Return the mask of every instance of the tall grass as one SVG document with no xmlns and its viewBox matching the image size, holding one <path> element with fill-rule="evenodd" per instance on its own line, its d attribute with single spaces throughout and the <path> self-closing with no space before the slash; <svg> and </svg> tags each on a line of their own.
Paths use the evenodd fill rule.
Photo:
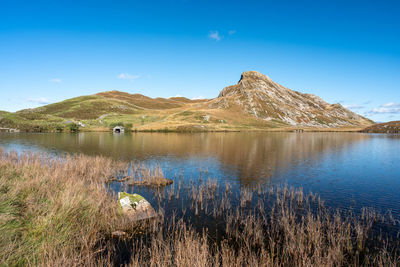
<svg viewBox="0 0 400 267">
<path fill-rule="evenodd" d="M 196 266 L 345 266 L 396 266 L 400 265 L 399 250 L 399 222 L 391 216 L 384 216 L 371 209 L 364 208 L 358 215 L 352 212 L 340 212 L 326 208 L 322 200 L 314 194 L 304 194 L 302 189 L 284 187 L 270 188 L 260 186 L 250 189 L 244 189 L 238 192 L 232 192 L 230 186 L 220 187 L 210 179 L 196 184 L 191 183 L 181 190 L 187 191 L 187 198 L 177 210 L 182 214 L 166 217 L 149 232 L 154 234 L 134 237 L 134 249 L 136 256 L 133 257 L 131 264 L 137 266 L 167 265 L 188 266 L 190 262 Z M 171 205 L 176 191 L 169 190 L 159 196 L 166 206 Z M 200 225 L 189 223 L 186 214 L 190 213 L 201 220 Z M 384 228 L 390 233 L 386 235 L 381 232 Z M 215 219 L 211 222 L 207 221 L 210 217 Z"/>
<path fill-rule="evenodd" d="M 132 185 L 141 186 L 148 186 L 153 187 L 166 186 L 172 184 L 173 182 L 172 180 L 165 177 L 162 170 L 160 166 L 156 166 L 151 168 L 148 167 L 143 164 L 138 164 L 133 162 L 124 166 L 126 167 L 119 170 L 118 175 L 110 177 L 107 181 L 108 183 L 113 182 L 123 182 L 127 185 L 134 186 Z"/>
<path fill-rule="evenodd" d="M 370 209 L 363 209 L 360 213 L 339 211 L 326 208 L 322 200 L 315 194 L 305 194 L 301 188 L 254 186 L 238 190 L 228 183 L 224 185 L 211 179 L 187 182 L 177 179 L 174 184 L 166 188 L 153 188 L 152 202 L 158 210 L 159 218 L 147 223 L 145 228 L 128 221 L 118 210 L 115 199 L 104 184 L 111 177 L 132 175 L 132 168 L 143 169 L 142 167 L 101 157 L 71 156 L 52 158 L 47 155 L 6 153 L 0 150 L 0 261 L 6 265 L 63 265 L 68 266 L 89 265 L 172 266 L 349 266 L 396 266 L 400 265 L 399 252 L 399 222 L 392 216 L 384 216 Z M 129 233 L 113 239 L 111 233 L 117 229 Z M 160 169 L 152 169 L 151 173 L 159 175 Z"/>
<path fill-rule="evenodd" d="M 56 263 L 62 263 L 76 265 L 92 263 L 96 260 L 96 252 L 108 233 L 116 227 L 122 228 L 127 227 L 127 223 L 118 213 L 117 205 L 111 195 L 107 194 L 104 184 L 105 178 L 109 177 L 118 164 L 102 157 L 68 156 L 57 160 L 46 155 L 8 153 L 0 151 L 0 162 L 0 261 L 9 265 L 38 265 Z"/>
</svg>

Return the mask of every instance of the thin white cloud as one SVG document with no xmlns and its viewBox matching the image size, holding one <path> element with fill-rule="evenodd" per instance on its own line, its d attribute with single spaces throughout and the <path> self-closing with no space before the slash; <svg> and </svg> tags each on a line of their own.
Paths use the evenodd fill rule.
<svg viewBox="0 0 400 267">
<path fill-rule="evenodd" d="M 29 98 L 28 101 L 32 103 L 43 105 L 44 104 L 49 104 L 50 102 L 47 98 L 41 97 L 37 98 Z"/>
<path fill-rule="evenodd" d="M 383 107 L 379 108 L 375 108 L 370 112 L 373 114 L 400 114 L 400 107 L 398 108 L 386 108 Z"/>
<path fill-rule="evenodd" d="M 388 102 L 390 103 L 382 104 L 381 107 L 384 107 L 389 108 L 389 107 L 393 108 L 400 107 L 400 103 Z"/>
<path fill-rule="evenodd" d="M 365 106 L 354 104 L 356 105 L 344 105 L 344 107 L 348 109 L 355 110 L 363 109 L 364 107 Z"/>
<path fill-rule="evenodd" d="M 388 102 L 390 103 L 387 103 L 380 105 L 380 107 L 372 109 L 367 113 L 373 115 L 378 114 L 400 114 L 400 103 Z"/>
<path fill-rule="evenodd" d="M 199 96 L 197 97 L 193 97 L 192 100 L 198 100 L 205 99 L 205 97 L 203 96 Z"/>
<path fill-rule="evenodd" d="M 223 38 L 222 37 L 219 32 L 220 31 L 211 31 L 208 36 L 209 38 L 215 40 L 215 41 L 219 41 Z"/>
<path fill-rule="evenodd" d="M 117 78 L 119 79 L 128 80 L 132 80 L 136 79 L 140 77 L 139 75 L 133 75 L 126 73 L 122 73 L 118 75 Z"/>
<path fill-rule="evenodd" d="M 373 109 L 367 112 L 367 114 L 371 115 L 382 114 L 400 114 L 400 103 L 389 102 L 381 105 L 377 108 L 373 108 Z"/>
<path fill-rule="evenodd" d="M 232 35 L 236 33 L 236 30 L 231 30 L 227 33 L 230 35 Z"/>
<path fill-rule="evenodd" d="M 58 83 L 62 82 L 61 81 L 61 79 L 59 78 L 53 78 L 49 80 L 49 82 Z"/>
</svg>

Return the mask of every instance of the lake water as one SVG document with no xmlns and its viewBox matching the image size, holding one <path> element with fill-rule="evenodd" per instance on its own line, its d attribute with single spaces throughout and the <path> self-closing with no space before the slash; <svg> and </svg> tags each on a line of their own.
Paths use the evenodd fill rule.
<svg viewBox="0 0 400 267">
<path fill-rule="evenodd" d="M 81 153 L 89 155 L 101 155 L 118 159 L 142 162 L 148 165 L 160 165 L 163 169 L 165 176 L 173 179 L 179 176 L 186 180 L 195 180 L 212 177 L 221 183 L 228 181 L 238 188 L 260 183 L 264 186 L 285 184 L 296 187 L 302 187 L 305 192 L 311 191 L 319 194 L 327 206 L 342 209 L 358 209 L 365 206 L 375 208 L 383 212 L 391 210 L 394 215 L 400 215 L 400 135 L 381 135 L 354 133 L 202 133 L 190 134 L 168 133 L 141 133 L 123 134 L 101 133 L 57 134 L 53 133 L 35 134 L 22 133 L 16 134 L 0 133 L 0 146 L 6 150 L 51 152 L 55 154 L 74 153 Z"/>
</svg>

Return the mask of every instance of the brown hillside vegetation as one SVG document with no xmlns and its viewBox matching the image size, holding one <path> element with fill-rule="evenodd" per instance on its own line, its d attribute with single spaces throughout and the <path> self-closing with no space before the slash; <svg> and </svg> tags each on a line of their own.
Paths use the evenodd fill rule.
<svg viewBox="0 0 400 267">
<path fill-rule="evenodd" d="M 362 130 L 362 132 L 371 133 L 400 133 L 400 121 L 390 121 L 392 122 L 381 123 L 370 126 Z"/>
<path fill-rule="evenodd" d="M 155 98 L 155 99 L 139 94 L 131 94 L 123 92 L 115 91 L 111 91 L 107 92 L 103 92 L 96 95 L 109 99 L 121 100 L 130 104 L 134 105 L 139 108 L 148 109 L 169 109 L 182 107 L 184 104 L 170 99 L 160 98 Z"/>
</svg>

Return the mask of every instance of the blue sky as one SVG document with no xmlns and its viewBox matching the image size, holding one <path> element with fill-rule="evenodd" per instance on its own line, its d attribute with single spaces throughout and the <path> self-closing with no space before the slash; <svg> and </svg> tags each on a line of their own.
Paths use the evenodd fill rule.
<svg viewBox="0 0 400 267">
<path fill-rule="evenodd" d="M 223 87 L 236 83 L 243 71 L 252 70 L 260 71 L 282 85 L 298 91 L 315 94 L 332 103 L 338 102 L 356 112 L 378 121 L 400 120 L 400 1 L 307 1 L 224 1 L 192 0 L 136 1 L 132 0 L 116 1 L 33 1 L 1 0 L 0 5 L 0 110 L 14 111 L 108 90 L 117 90 L 157 97 L 167 97 L 180 95 L 190 98 L 215 97 Z"/>
</svg>

